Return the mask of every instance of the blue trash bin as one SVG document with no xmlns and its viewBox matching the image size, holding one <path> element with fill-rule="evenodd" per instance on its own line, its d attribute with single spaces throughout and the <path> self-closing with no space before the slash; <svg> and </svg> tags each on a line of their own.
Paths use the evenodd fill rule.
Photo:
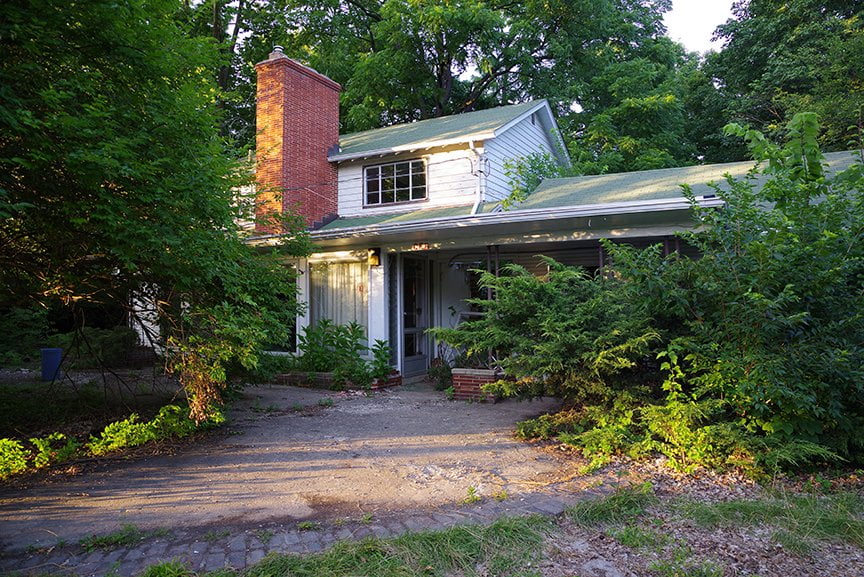
<svg viewBox="0 0 864 577">
<path fill-rule="evenodd" d="M 41 379 L 44 381 L 52 381 L 57 377 L 62 359 L 63 348 L 43 348 L 41 351 Z"/>
</svg>

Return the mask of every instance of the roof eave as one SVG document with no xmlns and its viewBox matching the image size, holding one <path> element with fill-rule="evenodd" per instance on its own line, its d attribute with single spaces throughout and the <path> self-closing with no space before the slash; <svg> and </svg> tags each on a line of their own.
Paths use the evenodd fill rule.
<svg viewBox="0 0 864 577">
<path fill-rule="evenodd" d="M 328 155 L 328 161 L 333 162 L 339 162 L 364 159 L 420 150 L 426 150 L 460 144 L 468 144 L 472 142 L 484 141 L 495 136 L 495 132 L 484 131 L 479 133 L 474 133 L 450 139 L 422 141 L 395 147 L 350 153 L 341 153 Z"/>
<path fill-rule="evenodd" d="M 681 210 L 688 210 L 693 207 L 686 198 L 668 199 L 587 205 L 568 207 L 555 207 L 519 210 L 508 212 L 489 213 L 436 218 L 414 221 L 340 228 L 338 229 L 313 231 L 310 236 L 314 240 L 332 240 L 348 237 L 367 237 L 409 232 L 417 232 L 462 227 L 466 225 L 477 226 L 535 221 L 540 219 L 553 220 L 593 216 L 624 214 L 639 212 L 651 212 Z M 713 197 L 699 197 L 696 202 L 704 208 L 720 206 L 724 203 L 721 199 Z"/>
</svg>

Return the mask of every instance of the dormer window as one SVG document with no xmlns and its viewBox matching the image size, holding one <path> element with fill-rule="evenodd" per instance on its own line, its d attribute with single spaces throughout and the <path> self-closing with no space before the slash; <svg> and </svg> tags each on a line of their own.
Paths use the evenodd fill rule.
<svg viewBox="0 0 864 577">
<path fill-rule="evenodd" d="M 427 198 L 426 175 L 425 163 L 421 158 L 416 160 L 400 161 L 364 167 L 365 197 L 365 206 L 376 206 L 380 205 L 423 200 Z"/>
</svg>

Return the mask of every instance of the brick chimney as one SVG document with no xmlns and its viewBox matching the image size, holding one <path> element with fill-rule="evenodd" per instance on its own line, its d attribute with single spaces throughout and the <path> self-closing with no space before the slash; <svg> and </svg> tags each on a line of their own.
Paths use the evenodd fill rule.
<svg viewBox="0 0 864 577">
<path fill-rule="evenodd" d="M 287 57 L 278 45 L 266 60 L 257 64 L 257 93 L 256 178 L 258 190 L 256 215 L 259 221 L 255 230 L 260 234 L 273 234 L 281 232 L 278 226 L 260 222 L 265 216 L 292 210 L 304 216 L 308 228 L 320 226 L 336 216 L 337 210 L 337 168 L 327 160 L 328 151 L 339 143 L 339 84 Z"/>
</svg>

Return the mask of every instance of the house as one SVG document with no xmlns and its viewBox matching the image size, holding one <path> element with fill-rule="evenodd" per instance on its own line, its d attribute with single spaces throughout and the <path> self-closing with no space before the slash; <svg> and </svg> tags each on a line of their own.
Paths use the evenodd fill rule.
<svg viewBox="0 0 864 577">
<path fill-rule="evenodd" d="M 548 255 L 568 264 L 599 267 L 607 262 L 599 240 L 606 237 L 640 246 L 662 243 L 667 251 L 684 250 L 674 234 L 694 226 L 690 202 L 683 197 L 680 185 L 687 182 L 701 207 L 722 205 L 707 181 L 723 182 L 725 174 L 742 177 L 753 167 L 751 162 L 548 180 L 516 207 L 504 211 L 499 202 L 510 193 L 504 163 L 537 152 L 548 152 L 563 164 L 569 163 L 549 103 L 538 101 L 339 136 L 339 84 L 285 56 L 278 47 L 267 60 L 258 64 L 257 171 L 259 209 L 262 215 L 294 208 L 304 216 L 319 251 L 298 262 L 300 298 L 309 305 L 296 324 L 300 329 L 326 317 L 338 323 L 356 321 L 365 327 L 370 342 L 380 338 L 391 343 L 393 365 L 406 376 L 425 374 L 431 359 L 440 354 L 425 329 L 434 326 L 453 326 L 472 312 L 464 299 L 477 295 L 472 269 L 497 270 L 504 262 L 515 262 L 538 271 L 543 265 L 537 255 Z M 265 243 L 280 232 L 262 225 L 253 241 Z M 848 162 L 848 156 L 828 155 L 832 163 Z"/>
</svg>

